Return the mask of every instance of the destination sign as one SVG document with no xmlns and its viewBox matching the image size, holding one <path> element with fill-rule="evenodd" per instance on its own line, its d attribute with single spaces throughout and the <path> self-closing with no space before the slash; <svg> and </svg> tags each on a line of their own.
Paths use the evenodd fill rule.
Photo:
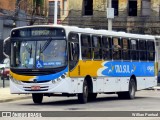
<svg viewBox="0 0 160 120">
<path fill-rule="evenodd" d="M 42 37 L 40 36 L 44 37 L 42 36 L 46 37 L 50 36 L 51 37 L 63 37 L 65 36 L 65 32 L 64 29 L 60 28 L 46 27 L 35 27 L 31 28 L 24 28 L 13 30 L 11 34 L 11 37 Z"/>
</svg>

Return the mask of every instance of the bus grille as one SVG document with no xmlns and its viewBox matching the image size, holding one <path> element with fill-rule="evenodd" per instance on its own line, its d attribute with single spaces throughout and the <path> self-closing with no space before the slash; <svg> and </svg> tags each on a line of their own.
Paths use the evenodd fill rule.
<svg viewBox="0 0 160 120">
<path fill-rule="evenodd" d="M 41 86 L 40 89 L 36 90 L 38 89 L 34 90 L 31 88 L 33 87 L 23 87 L 25 91 L 46 91 L 48 90 L 49 86 Z"/>
<path fill-rule="evenodd" d="M 24 83 L 45 83 L 50 81 L 51 80 L 46 80 L 44 81 L 35 81 L 37 82 L 33 81 L 21 81 Z"/>
</svg>

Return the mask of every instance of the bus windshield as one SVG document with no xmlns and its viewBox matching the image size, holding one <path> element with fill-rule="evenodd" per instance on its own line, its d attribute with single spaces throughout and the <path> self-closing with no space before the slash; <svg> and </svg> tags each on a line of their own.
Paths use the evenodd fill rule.
<svg viewBox="0 0 160 120">
<path fill-rule="evenodd" d="M 48 40 L 30 41 L 13 41 L 11 47 L 12 45 L 12 49 L 13 53 L 11 56 L 11 65 L 12 67 L 21 69 L 22 68 L 34 69 L 49 68 L 56 68 L 66 66 L 67 60 L 66 44 L 66 40 L 58 40 L 46 39 Z"/>
</svg>

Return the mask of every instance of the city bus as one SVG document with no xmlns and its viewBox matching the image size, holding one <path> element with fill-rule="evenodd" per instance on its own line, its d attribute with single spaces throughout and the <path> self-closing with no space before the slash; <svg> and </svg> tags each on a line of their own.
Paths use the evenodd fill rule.
<svg viewBox="0 0 160 120">
<path fill-rule="evenodd" d="M 11 30 L 10 37 L 4 40 L 4 54 L 10 58 L 10 90 L 12 94 L 32 94 L 33 103 L 42 103 L 44 96 L 77 96 L 79 102 L 84 103 L 96 99 L 97 94 L 117 94 L 118 98 L 123 99 L 134 99 L 136 91 L 152 87 L 157 85 L 157 57 L 155 41 L 155 37 L 150 35 L 144 35 L 121 32 L 102 30 L 97 30 L 89 28 L 81 28 L 74 26 L 52 25 L 36 25 L 32 26 L 28 26 L 15 28 Z"/>
</svg>

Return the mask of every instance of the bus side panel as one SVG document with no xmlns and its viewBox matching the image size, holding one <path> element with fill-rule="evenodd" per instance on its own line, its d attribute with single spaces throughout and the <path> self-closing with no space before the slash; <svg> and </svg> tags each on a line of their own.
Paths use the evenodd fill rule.
<svg viewBox="0 0 160 120">
<path fill-rule="evenodd" d="M 145 89 L 146 88 L 152 87 L 157 85 L 157 79 L 154 75 L 153 77 L 137 77 L 137 90 Z"/>
<path fill-rule="evenodd" d="M 137 90 L 145 89 L 145 77 L 136 77 L 137 81 Z"/>
<path fill-rule="evenodd" d="M 111 92 L 120 91 L 120 82 L 117 77 L 105 77 L 104 80 L 104 92 Z"/>
<path fill-rule="evenodd" d="M 146 78 L 146 84 L 145 82 L 146 86 L 145 87 L 147 88 L 152 87 L 157 85 L 157 77 L 148 77 L 150 78 Z"/>
<path fill-rule="evenodd" d="M 118 79 L 120 79 L 120 91 L 128 91 L 129 87 L 129 85 L 130 77 L 123 77 Z"/>
<path fill-rule="evenodd" d="M 71 85 L 70 89 L 71 89 L 70 93 L 82 93 L 83 91 L 83 84 L 84 78 L 71 78 Z"/>
<path fill-rule="evenodd" d="M 102 77 L 104 78 L 100 77 L 102 78 L 93 79 L 93 92 L 96 92 L 94 93 L 99 92 L 99 93 L 102 92 L 115 92 L 124 91 L 128 91 L 129 86 L 129 82 L 130 78 L 128 77 L 123 77 L 125 78 L 121 77 Z"/>
<path fill-rule="evenodd" d="M 135 75 L 137 83 L 137 90 L 144 89 L 155 85 L 154 80 L 151 82 L 148 78 L 154 77 L 155 73 L 153 67 L 154 69 L 154 62 L 130 62 L 112 61 L 79 61 L 79 62 L 76 68 L 70 72 L 70 77 L 86 77 L 86 75 L 88 75 L 92 78 L 96 79 L 97 80 L 93 80 L 93 91 L 96 92 L 100 92 L 104 91 L 104 92 L 123 91 L 128 91 L 130 77 L 133 75 Z M 103 79 L 103 80 L 99 78 L 102 77 Z"/>
<path fill-rule="evenodd" d="M 80 60 L 74 69 L 69 72 L 69 76 L 72 77 L 87 77 L 85 76 L 90 75 L 92 77 L 97 77 L 97 73 L 98 69 L 100 69 L 102 67 L 101 63 L 102 65 L 102 61 L 93 61 L 89 60 L 91 61 L 88 60 L 84 61 Z"/>
</svg>

